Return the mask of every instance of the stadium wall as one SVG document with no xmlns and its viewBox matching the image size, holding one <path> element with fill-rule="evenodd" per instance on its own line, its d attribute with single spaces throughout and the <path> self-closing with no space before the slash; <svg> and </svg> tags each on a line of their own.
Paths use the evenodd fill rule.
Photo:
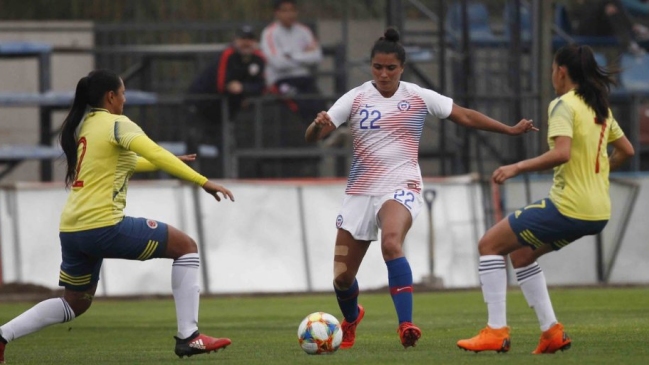
<svg viewBox="0 0 649 365">
<path fill-rule="evenodd" d="M 175 181 L 132 182 L 126 214 L 157 219 L 176 226 L 201 242 L 203 291 L 213 293 L 301 292 L 331 290 L 333 245 L 336 233 L 335 220 L 343 197 L 344 180 L 306 182 L 230 181 L 225 183 L 235 194 L 236 202 L 223 201 L 219 203 L 195 188 Z M 430 263 L 429 214 L 425 206 L 406 240 L 405 251 L 412 265 L 415 282 L 428 282 L 431 267 L 447 288 L 479 287 L 477 271 L 477 241 L 484 231 L 481 189 L 472 176 L 444 179 L 427 179 L 425 188 L 437 191 L 437 198 L 433 204 L 434 264 Z M 61 184 L 19 183 L 0 189 L 0 250 L 4 282 L 31 283 L 53 288 L 57 285 L 60 257 L 60 250 L 57 236 L 59 215 L 67 196 Z M 170 294 L 170 263 L 168 259 L 140 262 L 105 259 L 97 295 Z M 649 209 L 645 204 L 636 204 L 609 281 L 618 284 L 649 284 L 649 250 L 643 238 L 649 236 L 649 226 L 643 223 Z M 550 285 L 597 284 L 594 238 L 588 237 L 570 245 L 561 255 L 549 254 L 540 261 Z M 379 245 L 375 242 L 368 252 L 358 276 L 362 289 L 375 289 L 387 286 L 387 272 L 381 256 Z M 524 205 L 525 196 L 522 182 L 515 181 L 505 186 L 503 195 L 507 208 Z M 541 180 L 532 182 L 532 196 L 540 198 L 546 194 L 549 182 Z M 640 187 L 639 202 L 648 200 L 649 177 L 633 179 Z M 612 186 L 612 192 L 625 198 L 624 190 Z M 201 217 L 203 235 L 199 235 L 197 216 Z M 615 229 L 615 218 L 609 226 Z M 621 209 L 614 203 L 614 211 Z"/>
</svg>

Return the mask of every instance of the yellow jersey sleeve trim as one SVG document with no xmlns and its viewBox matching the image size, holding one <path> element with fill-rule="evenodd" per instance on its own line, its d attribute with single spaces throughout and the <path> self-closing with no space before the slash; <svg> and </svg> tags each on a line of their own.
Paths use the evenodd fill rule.
<svg viewBox="0 0 649 365">
<path fill-rule="evenodd" d="M 572 138 L 574 125 L 573 124 L 574 117 L 573 116 L 573 111 L 566 103 L 559 99 L 551 110 L 549 120 L 548 138 L 551 138 L 559 136 L 566 136 Z"/>
<path fill-rule="evenodd" d="M 609 143 L 621 138 L 625 135 L 623 131 L 616 120 L 612 117 L 611 128 L 608 137 L 608 141 Z"/>
<path fill-rule="evenodd" d="M 129 149 L 141 156 L 155 166 L 168 173 L 181 179 L 195 183 L 202 186 L 209 180 L 191 168 L 165 149 L 158 145 L 145 135 L 143 134 L 134 138 L 129 145 Z"/>
<path fill-rule="evenodd" d="M 140 127 L 129 119 L 126 117 L 122 116 L 114 122 L 114 128 L 113 132 L 115 140 L 118 144 L 127 149 L 130 149 L 130 142 L 137 137 L 142 135 L 146 135 Z"/>
<path fill-rule="evenodd" d="M 155 165 L 141 156 L 138 156 L 136 163 L 135 170 L 133 171 L 138 172 L 151 172 L 159 170 L 158 166 Z"/>
</svg>

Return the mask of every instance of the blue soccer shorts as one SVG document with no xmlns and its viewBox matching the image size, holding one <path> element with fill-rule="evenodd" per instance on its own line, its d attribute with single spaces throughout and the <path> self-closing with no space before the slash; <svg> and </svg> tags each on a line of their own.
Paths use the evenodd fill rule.
<svg viewBox="0 0 649 365">
<path fill-rule="evenodd" d="M 167 225 L 158 221 L 142 218 L 124 217 L 124 219 L 116 225 L 75 232 L 60 232 L 60 239 L 62 251 L 62 261 L 60 269 L 59 285 L 74 291 L 84 291 L 92 287 L 98 282 L 100 269 L 104 258 L 115 258 L 144 261 L 153 258 L 163 258 L 166 250 L 168 234 Z"/>
<path fill-rule="evenodd" d="M 586 235 L 593 235 L 601 232 L 607 224 L 608 220 L 589 221 L 572 218 L 562 215 L 558 210 L 552 201 L 548 198 L 544 198 L 510 214 L 508 220 L 511 227 L 521 244 L 529 246 L 535 249 L 545 244 L 549 244 L 554 250 L 558 250 L 566 246 L 572 242 Z"/>
</svg>

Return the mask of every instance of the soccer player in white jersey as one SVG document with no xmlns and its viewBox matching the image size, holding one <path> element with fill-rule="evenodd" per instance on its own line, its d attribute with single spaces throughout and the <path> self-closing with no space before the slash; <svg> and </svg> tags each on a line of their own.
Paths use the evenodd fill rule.
<svg viewBox="0 0 649 365">
<path fill-rule="evenodd" d="M 307 129 L 305 137 L 308 142 L 320 140 L 347 121 L 352 132 L 354 151 L 344 202 L 336 221 L 338 231 L 335 247 L 334 270 L 334 288 L 344 319 L 342 349 L 354 346 L 356 328 L 364 316 L 364 308 L 358 304 L 359 286 L 355 276 L 370 244 L 378 238 L 378 229 L 381 228 L 381 250 L 388 269 L 390 291 L 399 321 L 398 334 L 404 348 L 415 346 L 422 331 L 412 323 L 413 283 L 411 268 L 403 253 L 402 246 L 406 235 L 422 206 L 422 181 L 418 158 L 418 147 L 426 114 L 431 114 L 440 119 L 448 119 L 463 126 L 512 135 L 517 135 L 536 129 L 530 121 L 524 119 L 514 126 L 505 125 L 476 111 L 458 106 L 451 99 L 412 83 L 399 81 L 404 69 L 405 53 L 396 30 L 389 28 L 371 49 L 371 67 L 373 79 L 344 94 L 327 112 L 321 111 Z"/>
</svg>

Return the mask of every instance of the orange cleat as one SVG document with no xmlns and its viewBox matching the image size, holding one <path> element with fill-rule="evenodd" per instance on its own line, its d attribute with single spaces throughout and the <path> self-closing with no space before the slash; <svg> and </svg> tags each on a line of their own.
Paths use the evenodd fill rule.
<svg viewBox="0 0 649 365">
<path fill-rule="evenodd" d="M 456 343 L 458 347 L 467 351 L 481 352 L 483 351 L 509 352 L 511 342 L 510 339 L 510 330 L 507 326 L 496 330 L 488 326 L 481 330 L 479 334 L 473 338 L 460 340 Z"/>
<path fill-rule="evenodd" d="M 341 326 L 343 333 L 343 338 L 339 349 L 348 349 L 352 347 L 355 342 L 356 328 L 359 323 L 360 323 L 364 316 L 365 312 L 364 308 L 360 305 L 358 305 L 359 314 L 355 321 L 350 323 L 343 319 Z"/>
<path fill-rule="evenodd" d="M 231 344 L 231 340 L 227 338 L 215 338 L 201 334 L 197 331 L 186 339 L 180 339 L 174 336 L 176 340 L 175 350 L 175 354 L 181 358 L 184 356 L 191 357 L 192 355 L 215 352 L 226 347 Z"/>
<path fill-rule="evenodd" d="M 565 331 L 563 325 L 559 323 L 557 323 L 546 331 L 542 333 L 539 344 L 532 354 L 553 354 L 559 350 L 563 351 L 569 349 L 571 346 L 571 339 Z"/>
<path fill-rule="evenodd" d="M 415 347 L 417 342 L 421 336 L 421 330 L 416 326 L 410 322 L 404 322 L 400 324 L 400 325 L 397 331 L 400 337 L 402 345 L 406 348 L 409 347 Z"/>
</svg>

